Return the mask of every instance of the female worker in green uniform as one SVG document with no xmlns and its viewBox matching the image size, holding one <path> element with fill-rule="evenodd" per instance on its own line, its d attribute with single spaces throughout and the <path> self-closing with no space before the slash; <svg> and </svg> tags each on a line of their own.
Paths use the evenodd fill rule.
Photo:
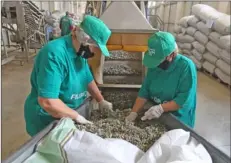
<svg viewBox="0 0 231 163">
<path fill-rule="evenodd" d="M 144 57 L 143 63 L 148 69 L 147 75 L 143 83 L 131 112 L 125 119 L 129 121 L 134 121 L 137 117 L 137 112 L 141 110 L 148 99 L 149 100 L 153 101 L 155 105 L 153 106 L 147 111 L 145 113 L 141 120 L 150 120 L 155 118 L 159 118 L 164 112 L 170 112 L 174 115 L 181 121 L 190 127 L 194 127 L 195 116 L 196 102 L 197 76 L 196 68 L 194 64 L 191 60 L 177 52 L 177 46 L 174 37 L 170 33 L 166 32 L 157 32 L 150 37 L 148 41 L 148 48 L 149 48 Z"/>
<path fill-rule="evenodd" d="M 87 62 L 88 58 L 93 56 L 95 52 L 100 52 L 106 56 L 110 56 L 106 46 L 107 41 L 112 33 L 103 22 L 97 18 L 92 16 L 86 16 L 80 25 L 80 27 L 73 30 L 71 34 L 50 42 L 41 49 L 38 54 L 35 61 L 30 80 L 31 84 L 31 91 L 26 100 L 24 108 L 24 113 L 26 124 L 26 129 L 29 135 L 33 136 L 43 129 L 54 120 L 65 117 L 69 117 L 78 123 L 85 124 L 90 122 L 80 115 L 74 109 L 81 105 L 86 98 L 87 94 L 87 90 L 99 104 L 99 108 L 104 111 L 112 111 L 112 104 L 104 99 L 94 81 Z"/>
</svg>

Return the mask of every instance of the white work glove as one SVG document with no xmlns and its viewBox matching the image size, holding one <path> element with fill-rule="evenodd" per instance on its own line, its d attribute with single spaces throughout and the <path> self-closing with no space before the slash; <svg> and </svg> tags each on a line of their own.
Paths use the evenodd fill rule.
<svg viewBox="0 0 231 163">
<path fill-rule="evenodd" d="M 126 120 L 130 122 L 136 121 L 134 120 L 137 118 L 138 114 L 136 112 L 132 112 L 124 119 Z"/>
<path fill-rule="evenodd" d="M 144 116 L 140 119 L 143 121 L 146 120 L 150 120 L 155 118 L 159 118 L 164 112 L 163 108 L 162 108 L 161 104 L 153 106 L 149 109 L 149 110 L 145 112 Z"/>
<path fill-rule="evenodd" d="M 104 112 L 113 112 L 112 108 L 113 106 L 111 105 L 113 104 L 105 100 L 104 100 L 100 102 L 99 103 L 99 109 Z"/>
<path fill-rule="evenodd" d="M 93 124 L 93 123 L 84 118 L 84 117 L 80 115 L 79 114 L 75 120 L 77 123 L 84 124 Z"/>
</svg>

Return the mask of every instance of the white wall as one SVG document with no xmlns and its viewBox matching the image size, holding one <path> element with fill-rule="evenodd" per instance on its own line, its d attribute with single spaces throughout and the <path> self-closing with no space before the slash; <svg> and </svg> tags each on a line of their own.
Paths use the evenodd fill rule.
<svg viewBox="0 0 231 163">
<path fill-rule="evenodd" d="M 149 5 L 149 12 L 151 15 L 154 14 L 159 16 L 164 23 L 164 30 L 167 31 L 172 32 L 175 24 L 177 22 L 184 16 L 191 15 L 191 9 L 194 4 L 199 4 L 197 3 L 205 4 L 209 5 L 213 7 L 219 11 L 230 15 L 230 4 L 231 2 L 225 1 L 227 2 L 221 1 L 212 1 L 208 2 L 202 1 L 194 2 L 196 1 L 186 1 L 182 2 L 168 2 L 162 3 L 164 2 L 158 2 L 150 4 Z"/>
</svg>

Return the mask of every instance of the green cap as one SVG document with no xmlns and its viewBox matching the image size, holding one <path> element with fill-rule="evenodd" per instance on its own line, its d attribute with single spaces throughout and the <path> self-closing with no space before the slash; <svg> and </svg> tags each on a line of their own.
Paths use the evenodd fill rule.
<svg viewBox="0 0 231 163">
<path fill-rule="evenodd" d="M 159 31 L 161 32 L 157 32 L 151 36 L 150 37 L 148 40 L 148 51 L 146 51 L 144 56 L 143 63 L 146 67 L 150 68 L 154 68 L 156 67 L 164 61 L 166 57 L 170 55 L 176 48 L 176 44 L 174 36 L 171 33 L 167 32 L 163 32 Z"/>
<path fill-rule="evenodd" d="M 87 34 L 95 41 L 101 50 L 101 51 L 105 56 L 109 56 L 110 54 L 108 50 L 106 45 L 109 38 L 111 34 L 111 32 L 109 28 L 105 25 L 103 21 L 93 16 L 88 15 L 86 16 L 85 16 L 83 20 L 80 25 L 80 26 L 84 31 Z"/>
</svg>

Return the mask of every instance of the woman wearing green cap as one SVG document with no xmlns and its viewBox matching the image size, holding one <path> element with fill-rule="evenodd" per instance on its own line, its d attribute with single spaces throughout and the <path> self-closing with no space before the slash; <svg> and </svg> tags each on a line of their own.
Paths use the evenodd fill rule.
<svg viewBox="0 0 231 163">
<path fill-rule="evenodd" d="M 31 83 L 31 91 L 25 102 L 24 113 L 26 124 L 26 129 L 29 135 L 33 136 L 43 129 L 54 120 L 64 117 L 70 117 L 78 123 L 85 124 L 90 122 L 80 115 L 74 109 L 81 105 L 86 98 L 88 91 L 99 104 L 99 108 L 104 111 L 112 111 L 112 104 L 104 99 L 94 81 L 87 62 L 87 59 L 93 56 L 95 52 L 100 52 L 106 56 L 110 56 L 106 46 L 107 41 L 112 33 L 103 22 L 97 18 L 92 16 L 86 16 L 82 22 L 79 28 L 74 29 L 71 34 L 50 42 L 41 49 L 37 55 L 32 72 L 30 81 Z"/>
<path fill-rule="evenodd" d="M 145 54 L 144 58 L 143 63 L 148 69 L 147 75 L 143 83 L 131 112 L 125 119 L 129 121 L 133 121 L 137 118 L 137 114 L 143 107 L 147 100 L 153 101 L 155 105 L 153 106 L 147 111 L 145 113 L 141 120 L 150 120 L 155 118 L 159 118 L 164 112 L 169 112 L 176 116 L 182 122 L 191 127 L 194 127 L 195 118 L 196 100 L 197 78 L 197 73 L 196 68 L 193 62 L 185 56 L 178 54 L 177 45 L 173 36 L 173 35 L 167 32 L 157 32 L 150 37 L 148 41 L 148 50 Z"/>
</svg>

